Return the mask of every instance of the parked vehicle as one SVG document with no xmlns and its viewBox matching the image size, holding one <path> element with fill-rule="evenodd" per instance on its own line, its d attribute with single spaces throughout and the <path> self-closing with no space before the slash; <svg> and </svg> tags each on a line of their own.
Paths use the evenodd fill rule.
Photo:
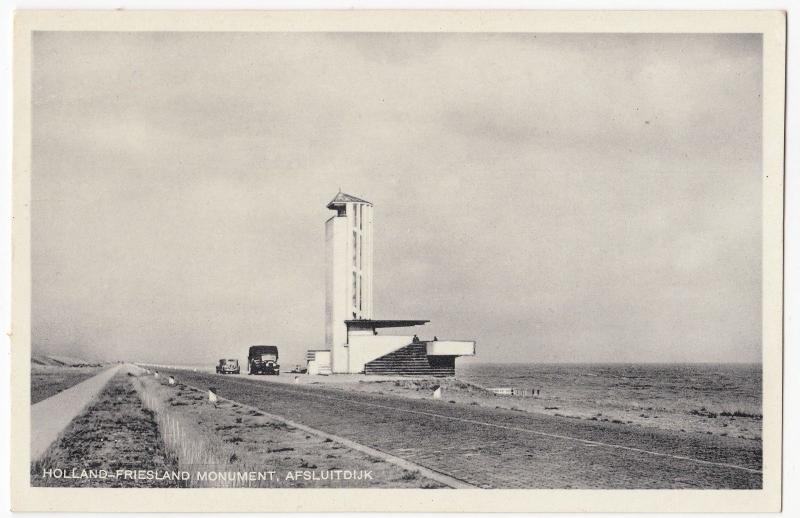
<svg viewBox="0 0 800 518">
<path fill-rule="evenodd" d="M 278 350 L 277 346 L 271 345 L 256 345 L 249 348 L 248 361 L 248 374 L 269 374 L 276 375 L 280 374 L 280 366 L 278 362 Z"/>
<path fill-rule="evenodd" d="M 240 374 L 240 368 L 239 363 L 237 359 L 220 359 L 216 368 L 216 374 Z"/>
</svg>

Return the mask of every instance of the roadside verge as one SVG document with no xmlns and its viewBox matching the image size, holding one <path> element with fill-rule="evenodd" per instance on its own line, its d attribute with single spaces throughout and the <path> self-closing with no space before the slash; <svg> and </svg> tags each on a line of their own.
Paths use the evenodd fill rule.
<svg viewBox="0 0 800 518">
<path fill-rule="evenodd" d="M 121 366 L 117 365 L 105 370 L 90 378 L 31 406 L 31 462 L 38 461 L 45 452 L 72 420 L 80 414 L 103 389 L 111 378 L 118 372 Z"/>
</svg>

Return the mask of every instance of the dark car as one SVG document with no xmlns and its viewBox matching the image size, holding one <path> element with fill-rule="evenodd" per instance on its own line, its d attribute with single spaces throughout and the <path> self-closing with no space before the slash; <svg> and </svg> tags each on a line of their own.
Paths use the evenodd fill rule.
<svg viewBox="0 0 800 518">
<path fill-rule="evenodd" d="M 278 362 L 278 350 L 277 346 L 271 345 L 257 345 L 249 347 L 248 362 L 248 374 L 265 374 L 278 375 L 280 372 L 280 366 Z"/>
<path fill-rule="evenodd" d="M 239 363 L 237 359 L 220 359 L 216 368 L 216 372 L 219 374 L 240 374 L 240 368 Z"/>
</svg>

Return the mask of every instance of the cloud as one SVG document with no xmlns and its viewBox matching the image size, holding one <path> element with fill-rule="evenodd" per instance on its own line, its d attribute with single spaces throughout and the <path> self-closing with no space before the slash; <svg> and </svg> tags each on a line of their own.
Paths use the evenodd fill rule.
<svg viewBox="0 0 800 518">
<path fill-rule="evenodd" d="M 35 34 L 33 215 L 34 343 L 109 356 L 173 361 L 189 352 L 200 361 L 213 360 L 223 350 L 243 350 L 250 343 L 280 343 L 291 362 L 301 361 L 306 348 L 323 347 L 325 205 L 339 187 L 375 203 L 376 316 L 431 318 L 430 334 L 478 339 L 483 360 L 689 361 L 758 360 L 760 356 L 760 39 L 753 35 L 394 34 L 58 33 Z"/>
</svg>

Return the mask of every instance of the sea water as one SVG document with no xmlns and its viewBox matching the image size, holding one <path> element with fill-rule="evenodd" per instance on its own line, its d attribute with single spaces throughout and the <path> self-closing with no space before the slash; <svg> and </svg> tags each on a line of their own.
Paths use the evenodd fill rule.
<svg viewBox="0 0 800 518">
<path fill-rule="evenodd" d="M 539 391 L 539 397 L 573 407 L 638 411 L 657 410 L 695 415 L 699 412 L 724 413 L 738 412 L 761 417 L 762 383 L 762 364 L 603 364 L 467 363 L 457 366 L 457 378 L 485 387 L 509 387 Z"/>
</svg>

